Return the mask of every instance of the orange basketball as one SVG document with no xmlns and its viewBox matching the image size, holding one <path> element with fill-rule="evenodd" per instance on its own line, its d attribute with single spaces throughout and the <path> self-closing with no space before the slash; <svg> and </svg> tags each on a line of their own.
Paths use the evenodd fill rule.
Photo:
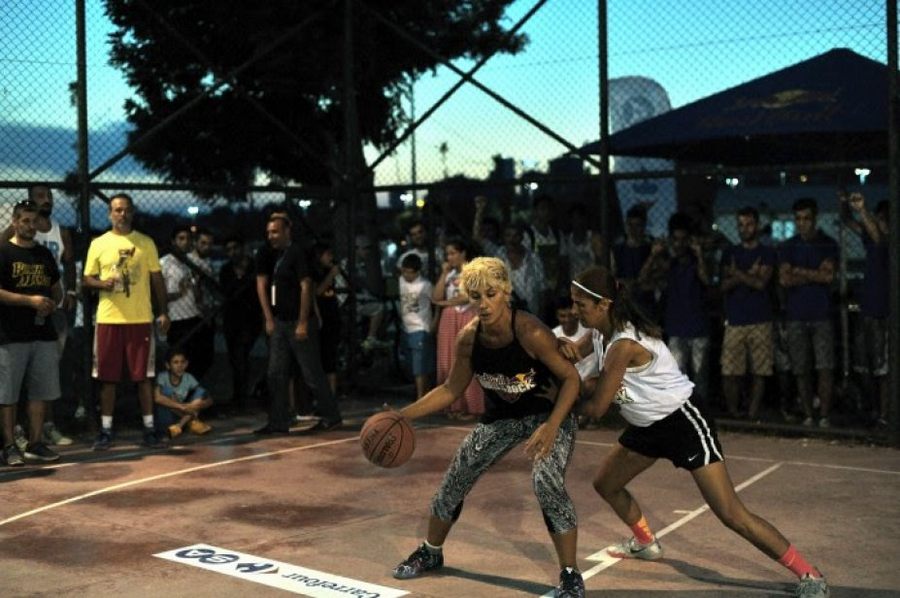
<svg viewBox="0 0 900 598">
<path fill-rule="evenodd" d="M 360 442 L 365 457 L 372 463 L 381 467 L 389 468 L 398 467 L 407 461 L 413 453 L 415 446 L 415 440 L 413 430 L 408 420 L 397 411 L 385 411 L 377 413 L 369 418 L 363 426 L 360 435 Z"/>
</svg>

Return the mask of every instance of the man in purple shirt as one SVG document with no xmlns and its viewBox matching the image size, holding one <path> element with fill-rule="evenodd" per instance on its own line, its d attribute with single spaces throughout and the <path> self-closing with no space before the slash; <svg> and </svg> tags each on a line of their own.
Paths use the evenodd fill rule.
<svg viewBox="0 0 900 598">
<path fill-rule="evenodd" d="M 781 246 L 779 260 L 779 283 L 785 290 L 786 321 L 789 352 L 805 417 L 804 426 L 813 426 L 813 384 L 812 369 L 816 371 L 817 391 L 821 404 L 819 427 L 826 428 L 830 426 L 829 416 L 833 392 L 834 334 L 831 311 L 832 306 L 831 289 L 838 257 L 838 244 L 816 227 L 817 202 L 810 198 L 800 198 L 792 206 L 797 234 Z"/>
<path fill-rule="evenodd" d="M 771 301 L 768 290 L 776 260 L 775 250 L 759 242 L 759 213 L 754 207 L 744 207 L 737 212 L 737 227 L 741 243 L 725 248 L 721 261 L 721 290 L 724 296 L 725 324 L 721 356 L 723 387 L 728 412 L 733 417 L 738 416 L 740 410 L 742 381 L 749 361 L 752 382 L 750 387 L 748 416 L 754 420 L 758 417 L 767 377 L 772 375 L 774 362 L 774 344 Z"/>
</svg>

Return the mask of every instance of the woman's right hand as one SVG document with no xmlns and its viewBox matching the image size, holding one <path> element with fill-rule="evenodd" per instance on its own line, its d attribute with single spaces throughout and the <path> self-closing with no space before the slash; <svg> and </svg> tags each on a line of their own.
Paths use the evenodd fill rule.
<svg viewBox="0 0 900 598">
<path fill-rule="evenodd" d="M 573 363 L 577 362 L 582 358 L 579 354 L 577 344 L 567 339 L 562 338 L 558 338 L 557 341 L 558 348 L 561 354 L 568 360 Z"/>
</svg>

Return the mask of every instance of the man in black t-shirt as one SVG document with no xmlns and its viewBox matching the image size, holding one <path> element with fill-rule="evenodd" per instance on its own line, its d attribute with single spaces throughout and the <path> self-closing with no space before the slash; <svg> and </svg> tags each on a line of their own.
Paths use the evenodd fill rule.
<svg viewBox="0 0 900 598">
<path fill-rule="evenodd" d="M 256 290 L 256 270 L 253 258 L 245 252 L 243 239 L 238 236 L 230 236 L 224 242 L 226 253 L 230 260 L 222 266 L 219 275 L 219 281 L 225 298 L 223 308 L 223 328 L 232 376 L 232 393 L 231 406 L 240 409 L 248 406 L 251 386 L 250 354 L 261 330 L 262 316 Z"/>
<path fill-rule="evenodd" d="M 255 432 L 259 434 L 287 433 L 290 423 L 288 391 L 292 362 L 296 362 L 301 369 L 303 378 L 315 398 L 321 419 L 314 429 L 328 430 L 339 426 L 342 422 L 337 402 L 329 387 L 321 362 L 318 336 L 319 324 L 313 307 L 314 299 L 313 286 L 305 252 L 300 245 L 292 242 L 290 221 L 285 215 L 275 214 L 268 220 L 266 232 L 269 247 L 263 247 L 257 254 L 257 294 L 264 317 L 266 334 L 270 337 L 269 350 L 268 383 L 270 395 L 270 404 L 267 424 Z"/>
<path fill-rule="evenodd" d="M 32 200 L 15 204 L 12 220 L 14 235 L 0 247 L 0 382 L 0 416 L 3 438 L 3 459 L 8 466 L 24 466 L 24 459 L 46 462 L 59 460 L 59 456 L 42 442 L 43 424 L 46 402 L 58 399 L 60 395 L 58 368 L 59 354 L 57 335 L 51 317 L 62 296 L 59 271 L 52 254 L 47 248 L 35 242 L 38 207 Z M 13 431 L 16 407 L 23 382 L 28 386 L 29 440 L 23 457 L 15 443 Z"/>
</svg>

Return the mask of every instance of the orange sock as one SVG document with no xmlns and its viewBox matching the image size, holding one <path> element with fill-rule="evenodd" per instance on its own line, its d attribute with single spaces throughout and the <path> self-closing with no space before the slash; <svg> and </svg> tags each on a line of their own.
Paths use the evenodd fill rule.
<svg viewBox="0 0 900 598">
<path fill-rule="evenodd" d="M 635 539 L 642 545 L 646 545 L 652 543 L 654 539 L 654 536 L 650 529 L 645 517 L 643 515 L 641 519 L 630 527 Z"/>
<path fill-rule="evenodd" d="M 793 572 L 797 577 L 802 579 L 807 573 L 812 577 L 821 577 L 821 573 L 814 567 L 807 562 L 800 553 L 796 550 L 795 546 L 791 544 L 783 556 L 778 559 L 778 562 Z"/>
</svg>

